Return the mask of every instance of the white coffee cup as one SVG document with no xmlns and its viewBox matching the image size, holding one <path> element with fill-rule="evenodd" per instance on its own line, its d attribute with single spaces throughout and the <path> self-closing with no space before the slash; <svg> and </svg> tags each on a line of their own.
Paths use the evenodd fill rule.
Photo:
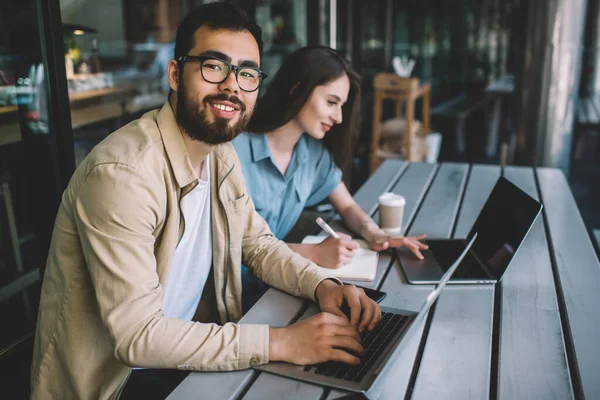
<svg viewBox="0 0 600 400">
<path fill-rule="evenodd" d="M 386 233 L 390 235 L 401 235 L 402 229 L 402 224 L 404 211 L 404 207 L 406 203 L 406 199 L 401 195 L 389 192 L 387 192 L 380 195 L 378 199 L 379 207 L 379 224 L 381 229 Z"/>
</svg>

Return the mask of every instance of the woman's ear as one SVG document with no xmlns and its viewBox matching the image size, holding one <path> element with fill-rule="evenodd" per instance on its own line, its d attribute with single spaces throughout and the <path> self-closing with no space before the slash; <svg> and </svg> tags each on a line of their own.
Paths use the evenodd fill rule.
<svg viewBox="0 0 600 400">
<path fill-rule="evenodd" d="M 301 82 L 296 82 L 292 87 L 290 90 L 289 95 L 292 96 L 293 96 L 299 86 L 300 86 Z"/>
</svg>

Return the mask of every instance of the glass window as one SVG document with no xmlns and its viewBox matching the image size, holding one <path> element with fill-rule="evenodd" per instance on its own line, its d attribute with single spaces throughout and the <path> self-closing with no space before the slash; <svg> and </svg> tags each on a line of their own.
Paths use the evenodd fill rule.
<svg viewBox="0 0 600 400">
<path fill-rule="evenodd" d="M 169 60 L 173 57 L 175 33 L 187 4 L 180 0 L 162 0 L 158 1 L 142 0 L 107 0 L 100 2 L 73 0 L 61 0 L 61 15 L 64 28 L 65 63 L 71 111 L 76 165 L 80 162 L 93 146 L 113 131 L 146 112 L 160 107 L 166 100 L 169 89 L 166 71 Z"/>
<path fill-rule="evenodd" d="M 42 54 L 44 50 L 40 24 L 42 20 L 36 0 L 23 0 L 16 2 L 0 2 L 0 321 L 0 374 L 5 382 L 18 388 L 16 393 L 5 387 L 5 391 L 16 398 L 27 397 L 30 362 L 33 344 L 32 335 L 36 323 L 42 272 L 44 267 L 53 223 L 60 198 L 57 157 L 54 136 L 50 129 L 48 70 Z"/>
<path fill-rule="evenodd" d="M 96 144 L 113 131 L 146 112 L 159 107 L 166 101 L 169 88 L 166 73 L 167 64 L 173 56 L 176 29 L 181 19 L 193 8 L 209 1 L 158 0 L 105 0 L 101 2 L 91 2 L 79 0 L 60 0 L 62 21 L 64 26 L 65 62 L 70 102 L 76 164 L 80 162 Z M 287 55 L 302 46 L 328 40 L 328 21 L 329 1 L 319 0 L 260 0 L 252 3 L 244 2 L 240 3 L 247 13 L 256 20 L 263 30 L 264 49 L 261 68 L 272 78 Z M 267 78 L 262 86 L 262 93 L 271 80 Z"/>
</svg>

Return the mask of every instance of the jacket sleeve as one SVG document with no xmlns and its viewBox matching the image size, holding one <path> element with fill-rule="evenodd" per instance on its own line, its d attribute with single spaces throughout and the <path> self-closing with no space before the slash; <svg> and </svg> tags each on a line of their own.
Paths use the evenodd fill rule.
<svg viewBox="0 0 600 400">
<path fill-rule="evenodd" d="M 162 310 L 163 288 L 159 281 L 156 258 L 154 252 L 155 241 L 154 232 L 159 229 L 166 207 L 163 193 L 155 193 L 148 182 L 153 180 L 157 173 L 117 163 L 107 163 L 95 167 L 87 176 L 75 199 L 74 216 L 102 320 L 107 329 L 114 347 L 115 357 L 125 364 L 138 367 L 183 369 L 212 371 L 242 369 L 268 361 L 269 333 L 267 325 L 207 324 L 165 317 Z"/>
<path fill-rule="evenodd" d="M 343 283 L 338 279 L 333 277 L 321 268 L 292 250 L 282 241 L 278 240 L 272 233 L 267 223 L 256 211 L 250 195 L 246 206 L 247 217 L 242 246 L 242 262 L 250 268 L 257 276 L 270 285 L 296 296 L 302 296 L 317 302 L 315 294 L 316 288 L 320 282 L 326 279 L 331 279 L 341 285 Z"/>
</svg>

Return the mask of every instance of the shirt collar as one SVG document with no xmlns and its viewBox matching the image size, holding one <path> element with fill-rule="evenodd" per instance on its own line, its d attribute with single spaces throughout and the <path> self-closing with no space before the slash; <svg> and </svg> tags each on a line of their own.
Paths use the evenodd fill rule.
<svg viewBox="0 0 600 400">
<path fill-rule="evenodd" d="M 266 158 L 271 158 L 271 152 L 265 134 L 255 133 L 248 133 L 252 155 L 252 159 L 254 163 L 258 162 Z"/>
<path fill-rule="evenodd" d="M 265 134 L 248 133 L 252 155 L 252 159 L 254 163 L 258 162 L 266 158 L 271 158 L 272 155 Z M 303 134 L 301 137 L 294 150 L 295 155 L 299 161 L 304 162 L 308 160 L 308 150 L 306 134 Z"/>
<path fill-rule="evenodd" d="M 297 154 L 298 160 L 302 162 L 306 162 L 308 158 L 309 154 L 308 143 L 307 145 L 308 138 L 306 133 L 304 133 L 300 138 L 299 142 L 297 143 L 295 151 Z"/>
</svg>

